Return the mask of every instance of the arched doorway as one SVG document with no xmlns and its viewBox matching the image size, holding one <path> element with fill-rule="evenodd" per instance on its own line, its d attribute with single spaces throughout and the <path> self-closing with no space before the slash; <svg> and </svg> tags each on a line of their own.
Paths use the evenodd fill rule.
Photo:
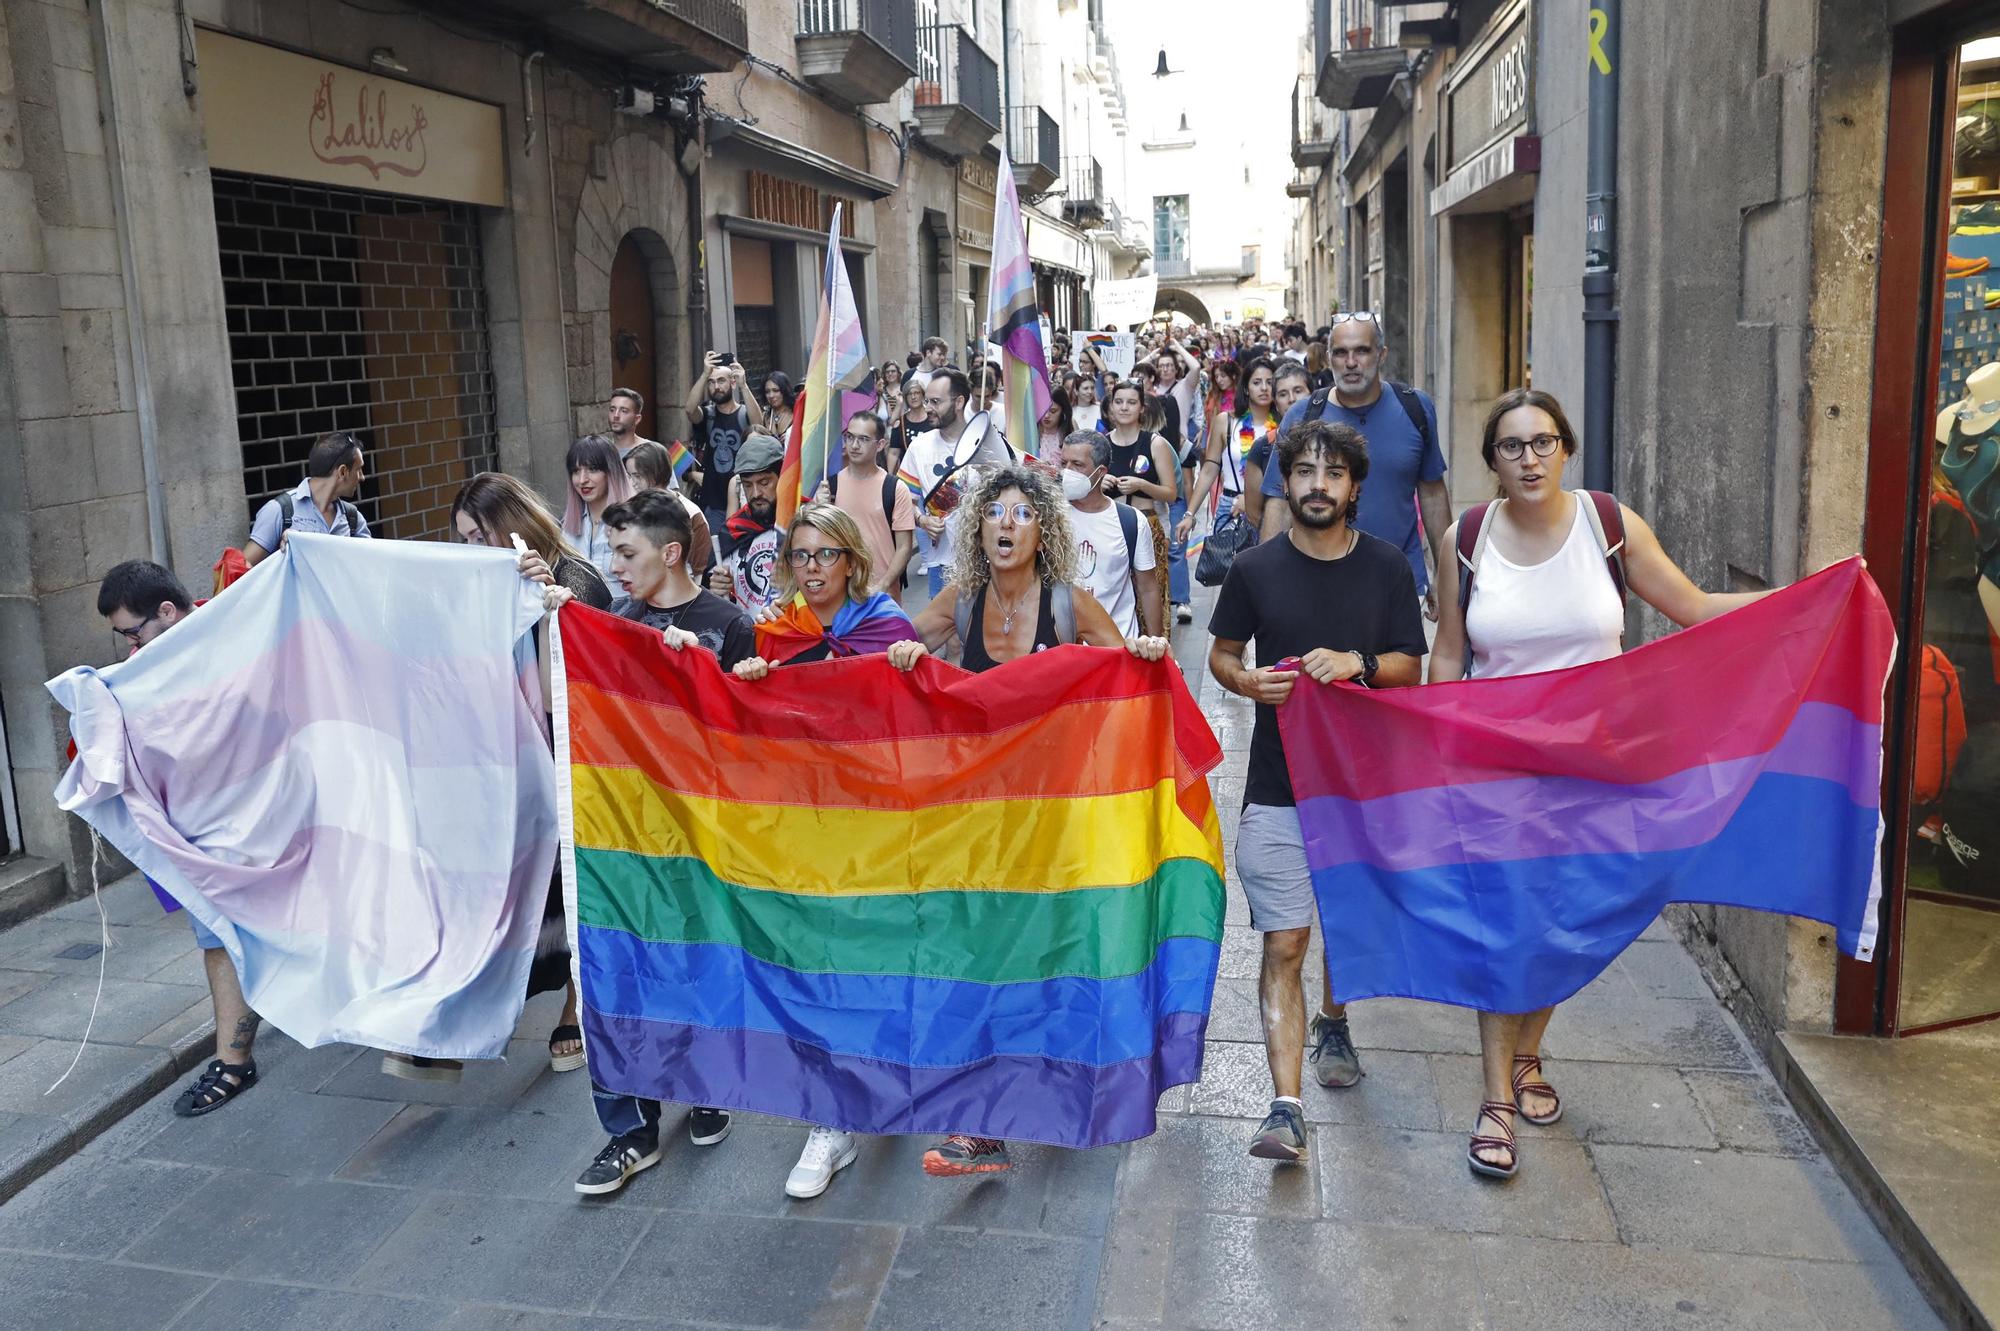
<svg viewBox="0 0 2000 1331">
<path fill-rule="evenodd" d="M 1197 324 L 1208 325 L 1212 322 L 1208 309 L 1201 300 L 1185 290 L 1160 286 L 1156 294 L 1155 314 L 1180 312 Z"/>
<path fill-rule="evenodd" d="M 610 276 L 609 315 L 611 377 L 614 386 L 633 389 L 642 394 L 645 405 L 639 428 L 640 435 L 650 438 L 660 437 L 659 421 L 665 418 L 658 405 L 657 378 L 658 355 L 654 290 L 648 260 L 638 240 L 638 232 L 626 233 L 615 254 Z"/>
</svg>

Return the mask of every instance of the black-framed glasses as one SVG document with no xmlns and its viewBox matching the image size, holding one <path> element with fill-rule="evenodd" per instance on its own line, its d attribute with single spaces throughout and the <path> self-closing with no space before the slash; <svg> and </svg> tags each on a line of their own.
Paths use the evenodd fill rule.
<svg viewBox="0 0 2000 1331">
<path fill-rule="evenodd" d="M 1531 448 L 1536 456 L 1544 458 L 1552 456 L 1564 441 L 1562 435 L 1544 434 L 1536 435 L 1526 440 L 1512 437 L 1501 439 L 1495 442 L 1494 448 L 1497 455 L 1510 461 L 1522 459 L 1525 450 Z"/>
<path fill-rule="evenodd" d="M 832 567 L 837 560 L 849 552 L 843 547 L 824 547 L 816 550 L 793 549 L 787 553 L 787 561 L 792 568 L 804 568 L 810 563 L 824 569 Z"/>
<path fill-rule="evenodd" d="M 158 611 L 147 616 L 136 625 L 128 628 L 120 628 L 114 627 L 113 632 L 126 639 L 132 646 L 137 647 L 141 645 L 140 633 L 158 617 Z"/>
<path fill-rule="evenodd" d="M 1018 502 L 1010 507 L 997 501 L 986 504 L 983 512 L 985 520 L 998 523 L 1010 514 L 1017 524 L 1025 525 L 1039 520 L 1037 512 L 1028 502 Z"/>
</svg>

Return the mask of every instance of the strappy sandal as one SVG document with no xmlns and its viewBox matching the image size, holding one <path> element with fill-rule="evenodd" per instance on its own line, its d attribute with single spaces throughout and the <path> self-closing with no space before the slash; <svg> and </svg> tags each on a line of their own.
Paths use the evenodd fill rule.
<svg viewBox="0 0 2000 1331">
<path fill-rule="evenodd" d="M 187 1090 L 178 1097 L 173 1107 L 174 1114 L 183 1117 L 200 1116 L 219 1108 L 255 1084 L 257 1079 L 257 1071 L 254 1063 L 234 1065 L 215 1059 Z"/>
<path fill-rule="evenodd" d="M 1542 1076 L 1542 1063 L 1539 1055 L 1516 1055 L 1513 1061 L 1514 1068 L 1512 1081 L 1517 1107 L 1524 1092 L 1543 1095 L 1554 1101 L 1555 1109 L 1543 1116 L 1531 1115 L 1523 1108 L 1518 1111 L 1522 1119 L 1537 1126 L 1547 1126 L 1556 1123 L 1562 1116 L 1562 1104 L 1559 1094 Z"/>
<path fill-rule="evenodd" d="M 1518 1170 L 1518 1148 L 1512 1124 L 1501 1113 L 1517 1113 L 1517 1106 L 1505 1102 L 1487 1101 L 1482 1103 L 1476 1125 L 1489 1120 L 1501 1128 L 1504 1135 L 1496 1136 L 1476 1133 L 1471 1136 L 1467 1159 L 1474 1174 L 1497 1179 L 1510 1179 Z M 1484 1149 L 1501 1149 L 1507 1151 L 1507 1162 L 1504 1167 L 1480 1158 L 1478 1152 Z"/>
<path fill-rule="evenodd" d="M 557 1053 L 556 1046 L 560 1043 L 575 1041 L 581 1046 L 582 1036 L 580 1028 L 577 1024 L 563 1024 L 554 1028 L 549 1038 L 550 1064 L 552 1071 L 559 1073 L 575 1070 L 584 1067 L 587 1057 L 581 1047 L 570 1053 Z"/>
</svg>

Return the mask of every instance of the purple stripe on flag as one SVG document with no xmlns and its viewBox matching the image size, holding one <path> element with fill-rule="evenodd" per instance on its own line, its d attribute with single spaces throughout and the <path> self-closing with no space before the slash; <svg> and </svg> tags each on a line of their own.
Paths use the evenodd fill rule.
<svg viewBox="0 0 2000 1331">
<path fill-rule="evenodd" d="M 582 1017 L 593 1082 L 611 1091 L 661 1100 L 772 1114 L 866 1134 L 968 1134 L 1086 1149 L 1141 1138 L 1155 1131 L 1157 1098 L 1170 1087 L 1198 1080 L 1207 1015 L 1177 1012 L 1161 1018 L 1153 1056 L 1097 1067 L 1044 1058 L 995 1057 L 955 1067 L 915 1067 L 890 1061 L 835 1054 L 815 1045 L 762 1031 L 719 1029 L 606 1014 L 585 1006 Z"/>
<path fill-rule="evenodd" d="M 1301 800 L 1298 808 L 1312 863 L 1322 867 L 1359 863 L 1394 872 L 1460 863 L 1498 863 L 1564 855 L 1623 854 L 1680 850 L 1710 841 L 1721 833 L 1758 777 L 1767 773 L 1817 778 L 1842 786 L 1855 806 L 1870 810 L 1879 804 L 1878 769 L 1881 730 L 1836 705 L 1807 703 L 1770 753 L 1693 767 L 1653 782 L 1631 785 L 1568 777 L 1529 777 L 1429 788 L 1359 801 L 1328 795 Z"/>
</svg>

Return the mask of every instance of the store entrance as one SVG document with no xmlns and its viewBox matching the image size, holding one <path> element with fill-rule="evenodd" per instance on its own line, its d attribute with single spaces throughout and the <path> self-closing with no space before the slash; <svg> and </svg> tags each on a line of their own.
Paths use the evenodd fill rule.
<svg viewBox="0 0 2000 1331">
<path fill-rule="evenodd" d="M 1928 466 L 1920 465 L 1913 625 L 1906 704 L 1915 708 L 1915 736 L 1908 755 L 1910 823 L 1900 940 L 1896 1027 L 1906 1035 L 2000 1016 L 2000 632 L 2000 340 L 2000 25 L 1960 47 L 1957 84 L 1948 100 L 1949 178 L 1938 182 L 1947 225 L 1943 299 L 1933 327 L 1939 352 Z"/>
</svg>

